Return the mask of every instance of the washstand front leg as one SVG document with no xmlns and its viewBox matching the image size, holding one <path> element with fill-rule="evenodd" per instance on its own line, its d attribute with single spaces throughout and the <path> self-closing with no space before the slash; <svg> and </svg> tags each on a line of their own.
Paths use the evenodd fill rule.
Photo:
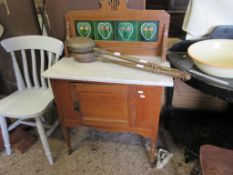
<svg viewBox="0 0 233 175">
<path fill-rule="evenodd" d="M 149 160 L 152 167 L 154 167 L 157 161 L 157 141 L 153 139 L 151 139 L 151 145 L 149 153 Z"/>
<path fill-rule="evenodd" d="M 72 146 L 71 145 L 71 141 L 69 132 L 69 128 L 68 128 L 64 126 L 63 127 L 61 123 L 61 125 L 62 129 L 64 138 L 67 146 L 67 151 L 68 155 L 72 154 L 73 150 Z"/>
</svg>

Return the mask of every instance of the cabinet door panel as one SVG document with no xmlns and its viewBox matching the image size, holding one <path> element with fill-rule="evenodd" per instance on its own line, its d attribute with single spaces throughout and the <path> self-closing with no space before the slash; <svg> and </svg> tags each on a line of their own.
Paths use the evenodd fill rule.
<svg viewBox="0 0 233 175">
<path fill-rule="evenodd" d="M 58 112 L 61 114 L 58 116 L 62 117 L 62 120 L 67 120 L 65 119 L 72 120 L 81 121 L 81 118 L 78 113 L 74 111 L 74 106 L 72 101 L 72 97 L 70 93 L 69 84 L 69 82 L 64 80 L 65 81 L 59 80 L 51 80 L 51 83 L 55 99 L 57 106 Z"/>
<path fill-rule="evenodd" d="M 84 124 L 92 125 L 105 126 L 119 126 L 123 127 L 123 126 L 127 127 L 129 118 L 128 96 L 128 86 L 121 85 L 89 84 L 78 83 L 74 83 L 70 85 L 74 103 L 79 104 L 79 112 L 83 119 Z"/>
<path fill-rule="evenodd" d="M 161 100 L 162 88 L 158 87 L 153 87 L 137 86 L 136 105 L 137 106 L 136 111 L 136 127 L 143 128 L 152 128 L 157 125 L 159 117 L 160 111 L 160 104 Z"/>
<path fill-rule="evenodd" d="M 83 116 L 88 117 L 92 117 L 104 119 L 109 120 L 107 119 L 127 120 L 128 120 L 128 115 L 127 98 L 127 94 L 113 93 L 84 93 L 80 92 L 79 96 L 80 104 L 80 111 Z"/>
</svg>

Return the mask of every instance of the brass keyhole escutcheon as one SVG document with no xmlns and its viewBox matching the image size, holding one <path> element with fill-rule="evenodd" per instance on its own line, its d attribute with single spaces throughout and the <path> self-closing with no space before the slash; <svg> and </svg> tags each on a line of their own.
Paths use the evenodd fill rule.
<svg viewBox="0 0 233 175">
<path fill-rule="evenodd" d="M 80 112 L 80 103 L 79 102 L 75 102 L 74 105 L 74 110 L 78 112 Z"/>
</svg>

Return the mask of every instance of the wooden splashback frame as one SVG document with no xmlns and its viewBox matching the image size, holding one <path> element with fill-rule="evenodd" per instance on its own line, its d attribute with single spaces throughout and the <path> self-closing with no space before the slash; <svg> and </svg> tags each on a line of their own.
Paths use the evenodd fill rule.
<svg viewBox="0 0 233 175">
<path fill-rule="evenodd" d="M 163 10 L 132 10 L 127 8 L 125 0 L 120 0 L 119 5 L 116 10 L 112 9 L 107 0 L 101 0 L 101 8 L 98 10 L 84 10 L 68 11 L 65 16 L 67 35 L 66 33 L 67 38 L 76 36 L 75 27 L 75 21 L 98 21 L 96 20 L 103 21 L 159 21 L 158 33 L 158 37 L 157 41 L 153 42 L 140 42 L 136 41 L 132 42 L 120 41 L 102 41 L 96 40 L 96 46 L 99 47 L 104 48 L 110 51 L 119 52 L 123 54 L 136 55 L 151 55 L 160 56 L 163 62 L 166 59 L 167 43 L 168 34 L 170 17 L 168 13 Z"/>
</svg>

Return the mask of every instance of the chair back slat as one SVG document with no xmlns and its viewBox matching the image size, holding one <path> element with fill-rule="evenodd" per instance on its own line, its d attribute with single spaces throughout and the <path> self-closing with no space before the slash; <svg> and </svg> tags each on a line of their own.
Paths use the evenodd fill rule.
<svg viewBox="0 0 233 175">
<path fill-rule="evenodd" d="M 37 64 L 36 60 L 35 51 L 34 49 L 31 49 L 32 64 L 33 79 L 34 85 L 37 89 L 38 88 L 40 87 L 40 85 L 38 79 L 37 68 Z"/>
<path fill-rule="evenodd" d="M 47 79 L 48 87 L 51 88 L 51 86 L 50 79 Z"/>
<path fill-rule="evenodd" d="M 21 91 L 25 89 L 25 86 L 22 75 L 20 71 L 19 66 L 17 62 L 16 57 L 14 52 L 11 52 L 11 56 L 13 61 L 13 66 L 14 72 L 16 76 L 16 81 L 18 90 Z"/>
<path fill-rule="evenodd" d="M 28 87 L 29 89 L 33 87 L 32 86 L 30 79 L 28 67 L 27 59 L 25 50 L 21 50 L 21 54 L 23 62 L 23 67 L 24 75 L 26 82 L 27 89 Z"/>
<path fill-rule="evenodd" d="M 59 59 L 59 55 L 57 54 L 55 54 L 55 63 L 57 63 Z"/>
<path fill-rule="evenodd" d="M 53 53 L 48 51 L 47 50 L 48 56 L 48 68 L 51 67 L 53 62 L 54 62 L 53 59 Z"/>
<path fill-rule="evenodd" d="M 45 88 L 50 87 L 50 81 L 46 82 L 46 79 L 38 75 L 38 69 L 41 75 L 44 71 L 48 68 L 52 66 L 58 59 L 61 55 L 63 51 L 64 46 L 61 41 L 51 37 L 36 35 L 29 35 L 27 36 L 22 36 L 9 38 L 1 41 L 1 44 L 6 51 L 12 53 L 11 56 L 12 56 L 18 90 L 22 90 L 26 88 L 33 88 L 31 87 L 40 88 L 40 87 Z M 15 55 L 14 51 L 21 51 L 21 55 L 23 67 L 23 73 L 24 77 L 20 72 L 20 69 L 17 60 L 19 55 Z M 40 50 L 40 65 L 37 59 L 37 54 L 36 50 Z M 32 65 L 29 69 L 28 65 L 31 61 Z M 31 56 L 31 60 L 27 59 L 29 55 Z M 31 54 L 28 55 L 28 51 L 31 51 Z M 45 52 L 47 53 L 45 56 Z M 32 80 L 29 79 L 32 78 Z"/>
<path fill-rule="evenodd" d="M 55 59 L 53 57 L 53 53 L 48 51 L 47 50 L 48 58 L 48 67 L 49 69 L 52 65 L 54 61 L 55 62 L 56 61 L 52 59 Z M 49 88 L 51 87 L 50 81 L 48 78 L 47 81 Z"/>
<path fill-rule="evenodd" d="M 42 74 L 45 70 L 45 55 L 44 50 L 40 50 L 41 64 L 41 65 L 40 69 L 41 67 L 40 72 Z M 44 79 L 41 75 L 41 84 L 43 89 L 44 87 L 44 89 L 47 88 L 46 82 L 45 77 Z"/>
</svg>

